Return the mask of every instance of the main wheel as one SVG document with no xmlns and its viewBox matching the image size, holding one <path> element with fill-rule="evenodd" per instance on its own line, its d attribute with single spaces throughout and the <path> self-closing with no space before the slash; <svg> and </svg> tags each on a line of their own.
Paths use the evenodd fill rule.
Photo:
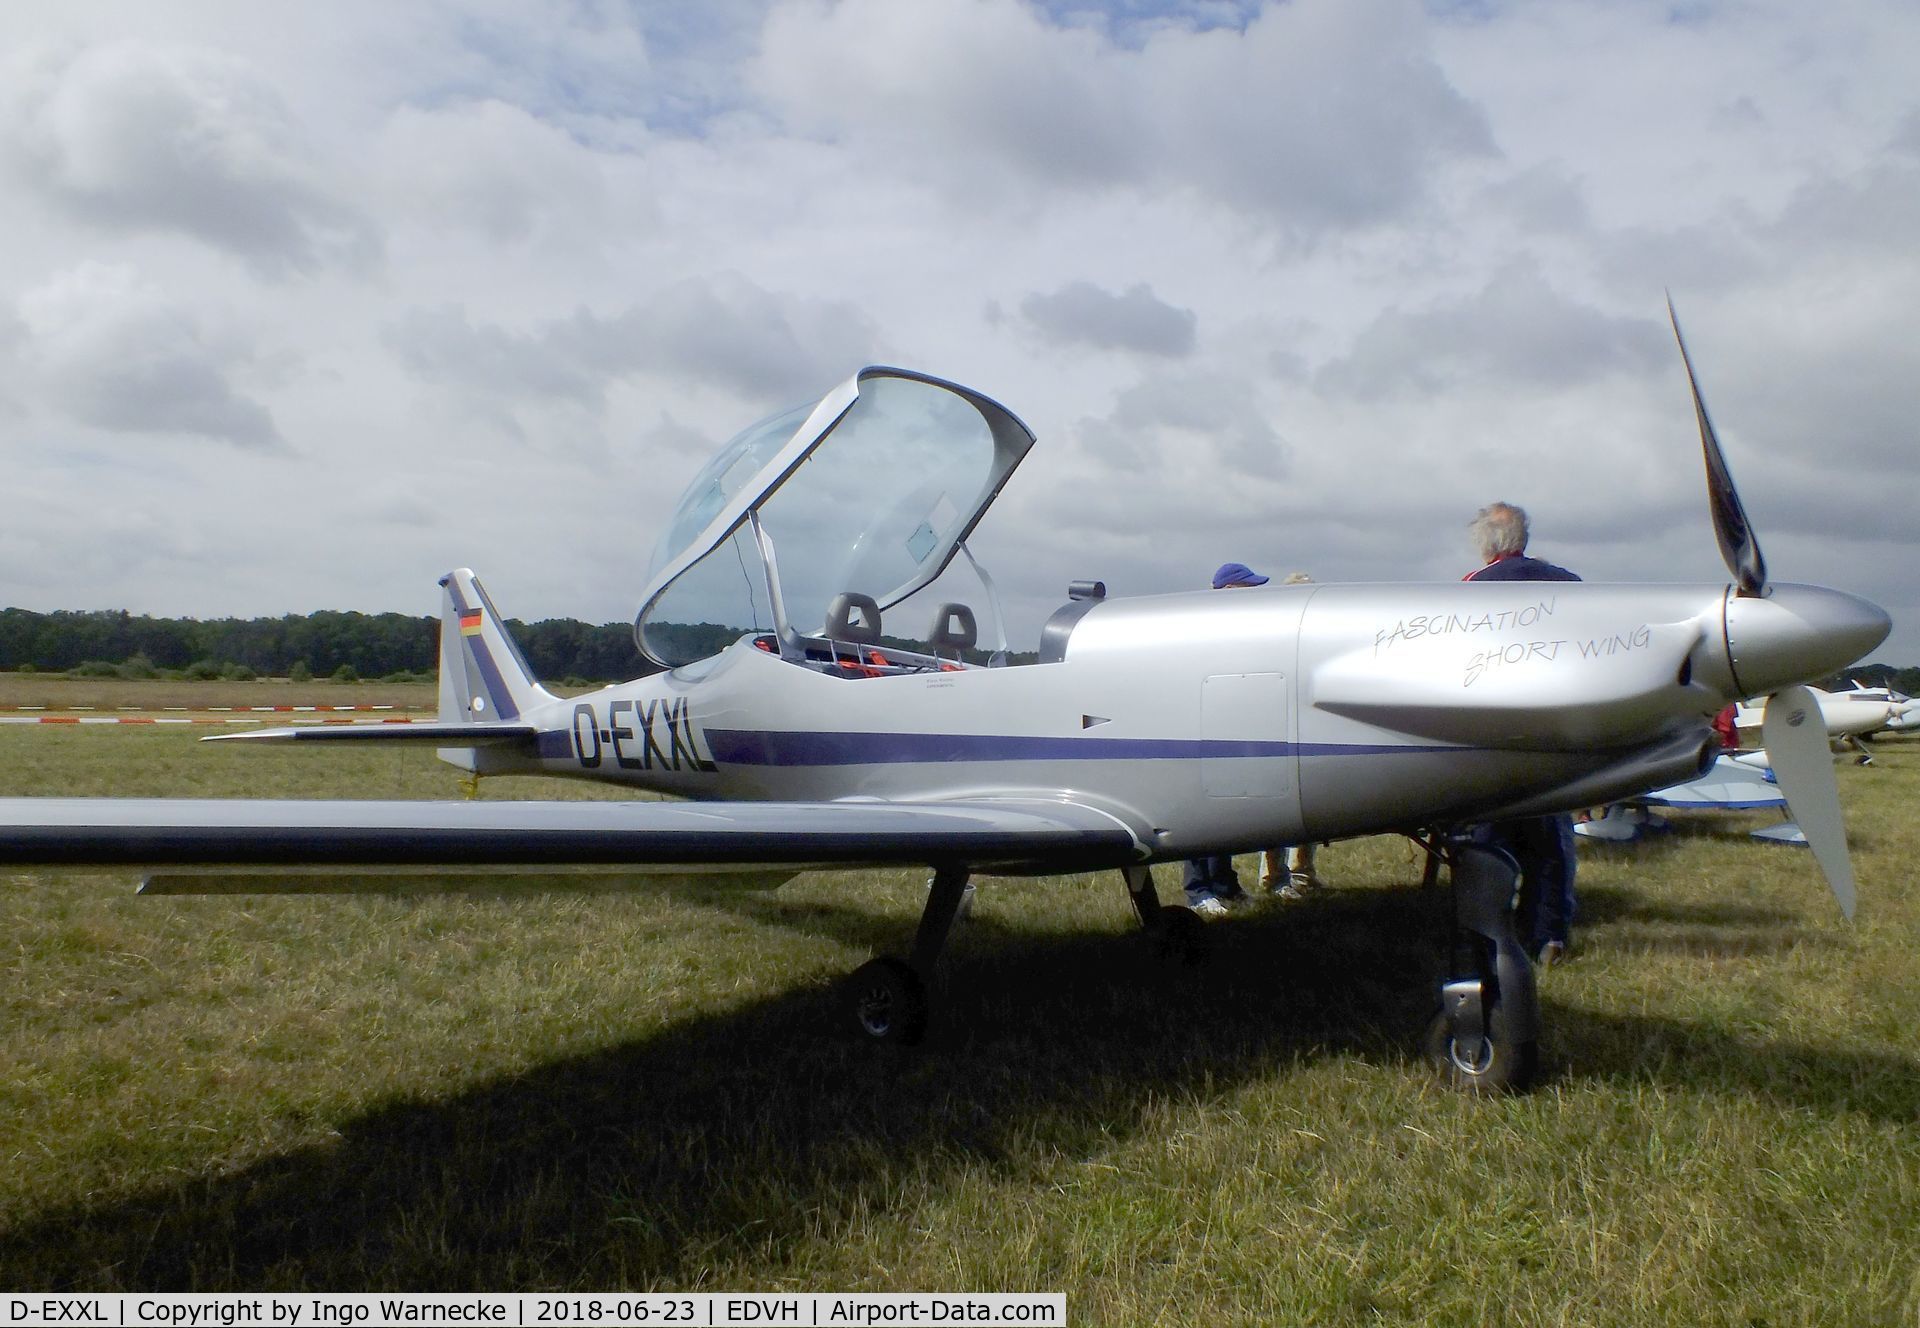
<svg viewBox="0 0 1920 1328">
<path fill-rule="evenodd" d="M 911 1045 L 921 1041 L 928 1022 L 928 1000 L 923 982 L 903 960 L 885 955 L 865 963 L 848 978 L 846 989 L 850 1009 L 859 1032 L 874 1041 Z"/>
<path fill-rule="evenodd" d="M 1149 935 L 1155 953 L 1166 961 L 1187 966 L 1198 965 L 1205 957 L 1208 946 L 1205 922 L 1189 907 L 1182 905 L 1163 905 L 1157 910 L 1155 930 Z"/>
<path fill-rule="evenodd" d="M 1424 1049 L 1450 1087 L 1476 1095 L 1494 1095 L 1522 1091 L 1530 1084 L 1538 1067 L 1538 1045 L 1536 1040 L 1515 1041 L 1504 1034 L 1505 1020 L 1500 1018 L 1497 1004 L 1488 1010 L 1486 1035 L 1469 1046 L 1456 1037 L 1446 1013 L 1437 1014 L 1427 1030 Z"/>
</svg>

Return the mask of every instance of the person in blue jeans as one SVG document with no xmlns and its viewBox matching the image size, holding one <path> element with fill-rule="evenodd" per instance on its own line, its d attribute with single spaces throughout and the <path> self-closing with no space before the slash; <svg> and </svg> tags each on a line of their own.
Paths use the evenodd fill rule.
<svg viewBox="0 0 1920 1328">
<path fill-rule="evenodd" d="M 1218 917 L 1248 901 L 1249 896 L 1242 886 L 1233 865 L 1232 855 L 1223 854 L 1191 859 L 1184 864 L 1183 879 L 1188 906 L 1203 917 Z M 1243 563 L 1230 562 L 1221 565 L 1214 574 L 1211 586 L 1216 590 L 1266 585 L 1270 578 L 1253 571 Z"/>
<path fill-rule="evenodd" d="M 1183 880 L 1188 905 L 1195 913 L 1205 917 L 1216 917 L 1247 902 L 1249 897 L 1240 882 L 1234 868 L 1232 855 L 1222 854 L 1186 860 L 1183 869 Z"/>
<path fill-rule="evenodd" d="M 1567 956 L 1577 904 L 1575 890 L 1576 863 L 1571 815 L 1563 813 L 1498 822 L 1477 828 L 1473 838 L 1503 848 L 1513 855 L 1521 869 L 1517 930 L 1541 965 L 1552 965 Z M 1526 554 L 1531 528 L 1523 508 L 1497 501 L 1481 509 L 1469 526 L 1470 535 L 1485 564 L 1462 579 L 1469 581 L 1580 581 L 1578 576 L 1565 568 Z"/>
</svg>

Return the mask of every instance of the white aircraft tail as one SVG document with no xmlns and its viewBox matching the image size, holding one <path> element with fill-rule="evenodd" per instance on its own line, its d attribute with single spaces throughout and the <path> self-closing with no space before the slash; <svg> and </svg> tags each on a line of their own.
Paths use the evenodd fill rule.
<svg viewBox="0 0 1920 1328">
<path fill-rule="evenodd" d="M 485 723 L 518 721 L 532 707 L 557 699 L 537 682 L 523 655 L 507 633 L 496 609 L 472 571 L 463 567 L 442 577 L 443 601 L 439 678 L 439 719 L 443 722 Z"/>
</svg>

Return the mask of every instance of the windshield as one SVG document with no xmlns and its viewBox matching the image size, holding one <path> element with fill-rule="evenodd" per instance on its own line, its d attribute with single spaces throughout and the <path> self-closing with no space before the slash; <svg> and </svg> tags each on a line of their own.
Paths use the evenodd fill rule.
<svg viewBox="0 0 1920 1328">
<path fill-rule="evenodd" d="M 838 595 L 867 596 L 885 610 L 937 577 L 1034 441 L 1026 427 L 997 404 L 954 385 L 895 370 L 869 370 L 816 405 L 790 411 L 756 425 L 732 441 L 688 485 L 656 550 L 648 594 L 638 622 L 641 649 L 663 665 L 688 663 L 751 631 L 783 630 L 790 635 L 819 635 Z M 748 521 L 757 521 L 773 554 L 784 622 L 775 622 L 771 577 Z"/>
<path fill-rule="evenodd" d="M 756 479 L 767 463 L 805 422 L 813 407 L 809 405 L 787 410 L 756 423 L 733 438 L 706 464 L 685 489 L 668 524 L 657 542 L 647 571 L 650 579 L 688 547 L 707 527 L 746 482 Z"/>
</svg>

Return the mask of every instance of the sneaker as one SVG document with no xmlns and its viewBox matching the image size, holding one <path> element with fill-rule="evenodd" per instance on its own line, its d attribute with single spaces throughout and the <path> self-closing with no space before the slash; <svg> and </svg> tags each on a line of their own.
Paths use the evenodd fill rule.
<svg viewBox="0 0 1920 1328">
<path fill-rule="evenodd" d="M 1279 899 L 1290 902 L 1296 902 L 1304 900 L 1308 897 L 1308 891 L 1301 883 L 1300 878 L 1295 877 L 1288 880 L 1285 884 L 1278 887 L 1273 893 Z"/>
<path fill-rule="evenodd" d="M 1208 895 L 1190 904 L 1191 911 L 1202 918 L 1213 918 L 1224 917 L 1228 911 L 1227 906 L 1217 897 Z"/>
<path fill-rule="evenodd" d="M 1553 940 L 1545 943 L 1541 946 L 1536 957 L 1536 965 L 1543 968 L 1550 967 L 1565 961 L 1568 952 L 1567 942 Z"/>
</svg>

